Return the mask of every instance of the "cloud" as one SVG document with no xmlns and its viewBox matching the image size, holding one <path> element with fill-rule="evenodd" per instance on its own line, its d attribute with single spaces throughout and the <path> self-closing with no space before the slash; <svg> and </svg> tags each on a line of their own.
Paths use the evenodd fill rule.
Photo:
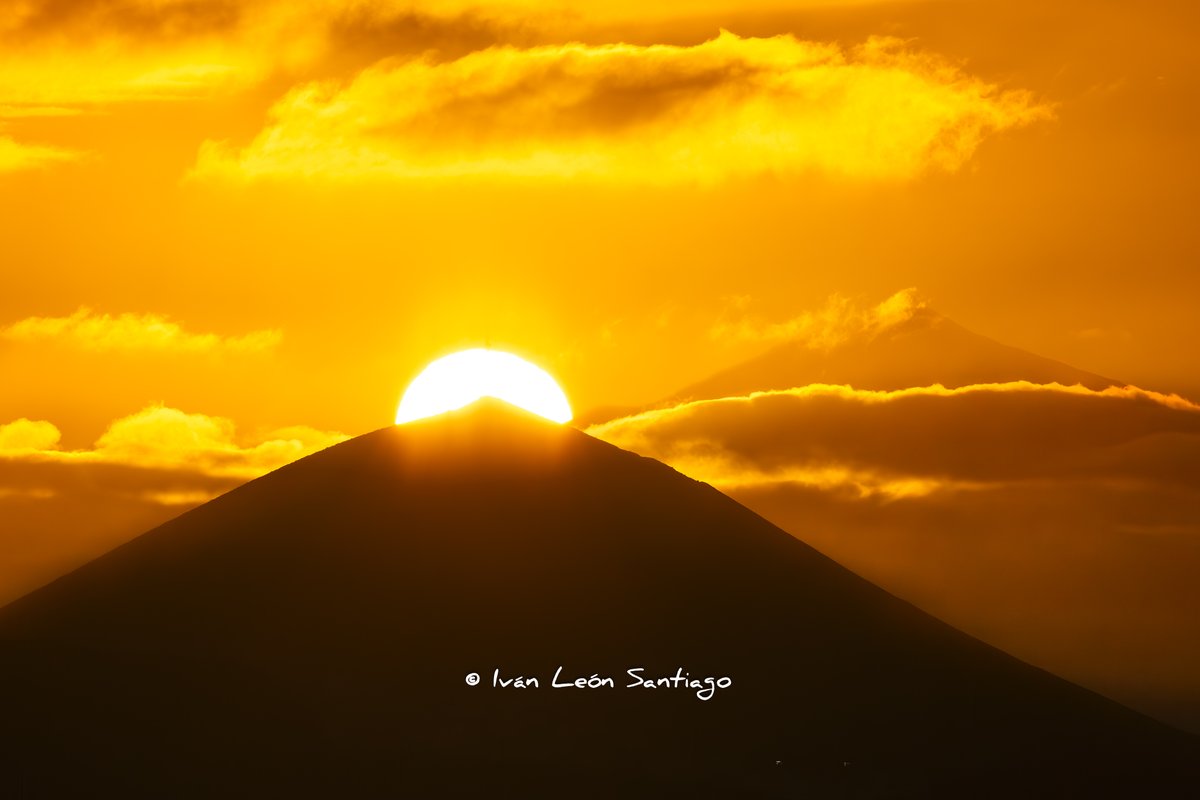
<svg viewBox="0 0 1200 800">
<path fill-rule="evenodd" d="M 60 41 L 19 40 L 13 43 L 0 35 L 0 103 L 7 118 L 74 115 L 121 103 L 155 101 L 175 101 L 248 88 L 269 74 L 248 48 L 216 39 L 183 41 L 170 46 L 160 40 L 132 43 L 119 36 L 93 40 L 68 37 Z"/>
<path fill-rule="evenodd" d="M 441 57 L 456 57 L 494 45 L 559 42 L 585 38 L 620 26 L 711 14 L 745 14 L 747 4 L 716 0 L 651 4 L 622 1 L 581 7 L 570 0 L 308 0 L 302 3 L 273 0 L 11 0 L 0 9 L 0 105 L 15 109 L 68 108 L 75 112 L 130 102 L 167 102 L 242 92 L 271 80 L 352 74 L 385 56 L 411 55 L 437 50 Z"/>
<path fill-rule="evenodd" d="M 61 148 L 41 145 L 25 144 L 6 136 L 0 135 L 0 174 L 25 170 L 42 168 L 76 160 L 83 156 L 77 151 Z"/>
<path fill-rule="evenodd" d="M 64 34 L 91 36 L 118 31 L 158 38 L 178 39 L 227 30 L 239 21 L 239 4 L 228 0 L 39 0 L 35 2 L 21 2 L 17 0 L 0 19 L 0 32 L 14 37 L 60 36 Z"/>
<path fill-rule="evenodd" d="M 18 342 L 53 341 L 92 351 L 152 351 L 180 353 L 210 353 L 214 352 L 257 353 L 274 349 L 283 338 L 279 330 L 256 331 L 240 336 L 223 336 L 211 333 L 191 333 L 162 315 L 125 313 L 120 315 L 98 314 L 87 308 L 82 308 L 67 317 L 28 317 L 0 330 L 0 338 Z"/>
<path fill-rule="evenodd" d="M 561 30 L 617 21 L 666 20 L 752 10 L 778 11 L 778 3 L 740 0 L 663 0 L 650 4 L 628 0 L 582 5 L 575 0 L 307 0 L 302 4 L 280 0 L 35 0 L 10 0 L 0 12 L 0 35 L 13 41 L 69 38 L 76 41 L 120 36 L 132 43 L 149 41 L 171 43 L 248 31 L 266 33 L 318 31 L 337 26 L 379 30 L 386 33 L 403 22 L 474 19 L 503 23 L 536 24 Z M 829 4 L 830 0 L 801 0 L 791 5 L 818 7 Z"/>
<path fill-rule="evenodd" d="M 0 426 L 0 453 L 48 450 L 56 449 L 61 436 L 59 430 L 49 422 L 37 421 L 22 418 Z"/>
<path fill-rule="evenodd" d="M 815 311 L 807 311 L 784 322 L 768 323 L 745 314 L 749 298 L 736 298 L 729 313 L 716 323 L 710 331 L 710 337 L 719 340 L 765 341 L 770 342 L 784 341 L 799 342 L 814 349 L 829 350 L 852 339 L 864 338 L 871 339 L 883 332 L 903 324 L 928 307 L 915 288 L 908 288 L 897 292 L 875 306 L 865 308 L 856 300 L 840 295 L 832 295 L 823 307 Z"/>
<path fill-rule="evenodd" d="M 192 172 L 207 177 L 317 176 L 338 178 L 485 175 L 605 177 L 646 182 L 709 181 L 740 174 L 815 172 L 870 178 L 906 178 L 929 169 L 957 169 L 985 136 L 1047 117 L 1049 110 L 1030 96 L 973 78 L 943 59 L 910 51 L 895 39 L 874 39 L 851 49 L 783 37 L 744 40 L 730 34 L 693 47 L 561 44 L 576 39 L 617 34 L 611 25 L 746 9 L 737 3 L 605 4 L 586 9 L 556 0 L 497 2 L 430 2 L 423 0 L 323 0 L 301 4 L 272 0 L 51 0 L 12 4 L 0 13 L 0 118 L 50 117 L 102 112 L 117 104 L 189 101 L 247 93 L 265 85 L 298 85 L 273 107 L 274 121 L 245 149 L 209 140 Z M 0 139 L 0 171 L 44 167 L 84 157 L 79 151 Z"/>
<path fill-rule="evenodd" d="M 345 435 L 297 426 L 270 432 L 255 444 L 241 445 L 236 443 L 234 423 L 228 419 L 200 414 L 188 414 L 173 408 L 154 406 L 114 422 L 97 441 L 92 455 L 101 461 L 155 468 L 190 468 L 211 476 L 250 478 L 259 476 L 304 456 L 347 439 Z"/>
<path fill-rule="evenodd" d="M 245 91 L 272 77 L 364 66 L 385 52 L 420 52 L 436 46 L 452 51 L 492 44 L 507 25 L 500 20 L 520 13 L 506 4 L 490 11 L 470 3 L 340 0 L 293 3 L 280 0 L 43 0 L 12 5 L 0 12 L 0 103 L 24 117 L 42 107 L 66 107 L 76 112 L 125 102 L 167 102 Z"/>
<path fill-rule="evenodd" d="M 36 106 L 0 105 L 0 119 L 11 119 L 78 116 L 82 113 L 79 109 L 60 106 Z"/>
<path fill-rule="evenodd" d="M 90 450 L 63 450 L 59 448 L 60 432 L 51 422 L 22 419 L 0 426 L 0 487 L 57 493 L 62 487 L 55 484 L 69 471 L 78 469 L 93 476 L 102 473 L 121 475 L 118 484 L 123 492 L 161 494 L 166 491 L 207 499 L 219 490 L 258 476 L 348 438 L 342 434 L 298 426 L 271 431 L 249 442 L 240 441 L 233 422 L 225 418 L 185 412 L 164 406 L 152 406 L 113 422 Z"/>
<path fill-rule="evenodd" d="M 798 40 L 790 35 L 747 39 L 724 31 L 718 38 L 695 46 L 565 45 L 492 47 L 448 62 L 432 58 L 386 59 L 346 82 L 322 81 L 300 85 L 272 108 L 268 127 L 241 151 L 216 141 L 204 144 L 194 174 L 199 177 L 429 178 L 454 176 L 591 177 L 645 182 L 712 181 L 741 175 L 814 172 L 863 179 L 907 179 L 932 169 L 953 171 L 967 161 L 985 136 L 1046 118 L 1051 112 L 1025 91 L 1007 90 L 968 75 L 946 60 L 910 50 L 899 40 L 875 38 L 853 48 Z"/>
<path fill-rule="evenodd" d="M 730 398 L 689 402 L 592 426 L 586 432 L 618 446 L 661 460 L 689 475 L 722 488 L 790 484 L 868 496 L 904 497 L 984 488 L 1024 481 L 1098 480 L 1119 483 L 1159 484 L 1187 480 L 1200 469 L 1200 407 L 1182 398 L 1130 387 L 1089 388 L 1019 381 L 952 388 L 935 386 L 886 391 L 859 390 L 846 386 L 815 385 Z"/>
<path fill-rule="evenodd" d="M 533 24 L 508 5 L 491 11 L 475 9 L 471 3 L 408 2 L 401 0 L 317 0 L 298 4 L 281 0 L 20 0 L 0 5 L 0 121 L 105 114 L 130 104 L 198 102 L 248 94 L 267 83 L 290 85 L 300 79 L 352 73 L 386 55 L 432 51 L 460 54 L 507 39 L 523 40 Z M 96 155 L 92 151 L 25 142 L 5 136 L 0 129 L 0 174 L 57 166 Z M 63 126 L 48 131 L 62 135 L 67 129 Z"/>
<path fill-rule="evenodd" d="M 256 37 L 261 41 L 280 39 L 287 33 L 304 37 L 319 35 L 336 26 L 387 29 L 399 20 L 411 20 L 415 17 L 457 19 L 469 14 L 483 19 L 537 16 L 549 4 L 542 2 L 508 2 L 457 0 L 307 0 L 303 5 L 282 0 L 38 0 L 0 14 L 0 35 L 14 41 L 81 41 L 121 39 L 130 44 L 179 43 L 216 37 Z"/>
</svg>

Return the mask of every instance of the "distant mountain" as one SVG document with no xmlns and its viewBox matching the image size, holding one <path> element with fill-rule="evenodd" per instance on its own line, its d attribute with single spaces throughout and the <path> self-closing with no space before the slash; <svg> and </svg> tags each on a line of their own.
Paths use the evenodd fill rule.
<svg viewBox="0 0 1200 800">
<path fill-rule="evenodd" d="M 817 383 L 848 384 L 860 389 L 887 390 L 941 383 L 949 388 L 967 385 L 1025 380 L 1036 383 L 1080 384 L 1098 390 L 1120 382 L 1012 347 L 975 333 L 930 309 L 919 308 L 906 321 L 869 336 L 859 336 L 829 350 L 814 349 L 796 341 L 783 344 L 756 358 L 687 387 L 675 396 L 680 399 L 721 397 Z"/>
<path fill-rule="evenodd" d="M 721 494 L 655 462 L 497 404 L 481 403 L 456 413 L 359 437 L 268 474 L 155 529 L 0 611 L 0 770 L 7 797 L 768 797 L 943 798 L 1186 797 L 1198 780 L 1196 740 L 973 640 L 864 581 Z M 731 679 L 719 687 L 627 688 L 638 668 L 641 678 Z M 611 688 L 552 688 L 558 666 L 561 680 L 612 677 Z M 494 687 L 496 668 L 501 678 L 536 677 L 538 688 Z"/>
<path fill-rule="evenodd" d="M 664 407 L 687 401 L 746 395 L 756 391 L 781 390 L 818 383 L 850 385 L 857 389 L 886 390 L 941 384 L 949 388 L 975 384 L 1025 381 L 1036 383 L 1080 384 L 1093 389 L 1125 384 L 994 340 L 971 331 L 929 308 L 917 307 L 906 320 L 877 331 L 861 332 L 829 348 L 813 347 L 803 341 L 789 341 L 772 348 L 761 355 L 717 373 L 656 402 L 650 407 Z M 606 407 L 580 414 L 575 424 L 581 427 L 645 410 L 631 407 Z"/>
</svg>

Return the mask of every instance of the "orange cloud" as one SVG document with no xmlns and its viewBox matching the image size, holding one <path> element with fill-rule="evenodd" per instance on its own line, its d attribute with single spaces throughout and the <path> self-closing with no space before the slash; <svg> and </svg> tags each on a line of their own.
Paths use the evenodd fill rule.
<svg viewBox="0 0 1200 800">
<path fill-rule="evenodd" d="M 48 450 L 56 449 L 61 436 L 59 430 L 49 422 L 41 421 L 33 421 L 23 418 L 0 426 L 0 453 Z"/>
<path fill-rule="evenodd" d="M 478 11 L 471 3 L 397 2 L 362 0 L 318 0 L 302 3 L 268 0 L 47 0 L 9 5 L 0 14 L 0 105 L 16 110 L 16 115 L 38 114 L 42 108 L 66 107 L 76 112 L 116 103 L 178 100 L 245 90 L 272 76 L 338 65 L 356 50 L 374 53 L 381 47 L 394 52 L 420 52 L 439 40 L 448 44 L 461 37 L 469 45 L 493 43 L 492 20 L 531 13 L 508 5 Z"/>
<path fill-rule="evenodd" d="M 87 308 L 82 308 L 68 317 L 29 317 L 0 330 L 0 338 L 21 342 L 52 341 L 94 351 L 161 351 L 198 353 L 220 351 L 250 353 L 268 351 L 277 346 L 283 337 L 279 330 L 265 330 L 232 337 L 210 333 L 198 334 L 189 332 L 162 315 L 125 313 L 120 315 L 98 314 Z"/>
<path fill-rule="evenodd" d="M 14 466 L 40 464 L 105 465 L 146 470 L 172 470 L 182 474 L 191 473 L 204 478 L 227 478 L 239 481 L 257 477 L 292 461 L 347 439 L 345 435 L 298 426 L 270 432 L 251 443 L 239 443 L 233 422 L 224 418 L 186 412 L 162 406 L 153 406 L 113 422 L 90 450 L 65 451 L 58 448 L 60 433 L 50 422 L 21 419 L 0 427 L 0 459 L 8 464 L 7 473 L 11 478 Z"/>
<path fill-rule="evenodd" d="M 273 107 L 269 126 L 245 149 L 208 141 L 193 172 L 198 177 L 422 178 L 479 175 L 530 177 L 587 177 L 645 182 L 712 181 L 745 174 L 818 172 L 861 179 L 907 179 L 930 169 L 957 170 L 987 135 L 1046 118 L 1050 112 L 1027 92 L 1006 90 L 970 76 L 936 56 L 911 51 L 897 40 L 876 38 L 848 50 L 831 43 L 804 42 L 793 37 L 743 38 L 727 32 L 697 46 L 555 45 L 527 48 L 493 47 L 450 61 L 385 59 L 348 82 L 324 81 L 299 86 Z"/>
<path fill-rule="evenodd" d="M 9 137 L 0 135 L 0 174 L 23 170 L 40 168 L 76 160 L 82 156 L 79 152 L 62 148 L 21 143 Z"/>
<path fill-rule="evenodd" d="M 208 141 L 193 174 L 242 178 L 275 175 L 428 177 L 453 175 L 600 176 L 637 181 L 716 180 L 731 174 L 813 171 L 861 177 L 905 178 L 931 168 L 953 170 L 970 157 L 981 138 L 1049 115 L 1031 96 L 976 80 L 936 57 L 909 52 L 896 40 L 874 39 L 850 50 L 790 38 L 742 39 L 728 34 L 697 47 L 556 44 L 530 48 L 533 42 L 560 42 L 594 34 L 596 26 L 746 10 L 743 3 L 606 4 L 584 10 L 560 0 L 465 2 L 330 0 L 299 4 L 270 0 L 235 3 L 227 0 L 49 0 L 11 5 L 0 16 L 0 117 L 21 118 L 91 113 L 130 102 L 171 102 L 243 93 L 271 79 L 283 84 L 313 77 L 359 75 L 347 84 L 329 80 L 301 84 L 274 106 L 274 123 L 244 150 Z M 79 151 L 0 138 L 0 172 L 51 166 L 84 157 Z M 479 139 L 479 126 L 495 132 Z"/>
<path fill-rule="evenodd" d="M 1173 461 L 1200 465 L 1200 407 L 1180 397 L 1129 387 L 1090 388 L 1021 381 L 948 388 L 939 385 L 887 391 L 858 390 L 848 386 L 814 385 L 729 398 L 693 401 L 592 426 L 586 432 L 616 445 L 664 461 L 692 477 L 727 489 L 792 483 L 830 491 L 848 491 L 857 496 L 910 497 L 1032 480 L 1098 480 L 1151 483 L 1180 479 L 1167 465 Z"/>
<path fill-rule="evenodd" d="M 490 12 L 472 11 L 469 4 L 340 0 L 293 3 L 274 0 L 41 0 L 4 4 L 0 11 L 0 119 L 46 118 L 108 112 L 114 106 L 133 103 L 173 103 L 242 94 L 270 79 L 287 81 L 300 74 L 310 77 L 356 70 L 386 54 L 417 53 L 436 48 L 459 53 L 494 43 L 507 24 L 498 19 L 523 13 L 507 6 Z M 86 157 L 82 150 L 27 143 L 0 135 L 0 173 L 54 166 Z"/>
<path fill-rule="evenodd" d="M 870 339 L 885 331 L 911 320 L 916 313 L 929 307 L 914 288 L 907 288 L 896 293 L 873 307 L 864 308 L 855 300 L 839 295 L 831 296 L 825 306 L 815 311 L 807 311 L 784 322 L 768 323 L 742 314 L 747 301 L 741 297 L 733 303 L 733 312 L 717 323 L 710 332 L 711 339 L 732 339 L 754 341 L 790 341 L 802 343 L 811 348 L 829 350 L 852 339 L 865 338 Z"/>
<path fill-rule="evenodd" d="M 249 478 L 259 476 L 304 456 L 347 439 L 346 435 L 321 431 L 304 426 L 291 427 L 269 433 L 257 443 L 242 446 L 236 442 L 234 424 L 228 419 L 188 413 L 156 405 L 114 422 L 98 440 L 92 454 L 102 461 L 150 467 L 189 467 L 210 475 Z"/>
<path fill-rule="evenodd" d="M 389 30 L 406 21 L 446 19 L 461 21 L 468 19 L 541 25 L 562 29 L 610 21 L 667 20 L 753 10 L 778 11 L 779 3 L 760 0 L 665 0 L 650 4 L 633 0 L 615 0 L 583 6 L 575 0 L 307 0 L 302 5 L 281 0 L 36 0 L 9 0 L 0 12 L 0 36 L 11 40 L 48 39 L 94 40 L 119 36 L 130 42 L 149 41 L 172 44 L 219 34 L 300 32 L 355 27 Z M 793 0 L 792 7 L 820 7 L 836 4 L 839 0 Z"/>
<path fill-rule="evenodd" d="M 57 116 L 92 111 L 115 103 L 179 100 L 252 85 L 266 75 L 267 64 L 245 43 L 223 39 L 220 30 L 206 36 L 195 30 L 186 35 L 160 36 L 146 29 L 124 29 L 109 16 L 84 14 L 86 3 L 48 3 L 46 11 L 58 6 L 59 13 L 32 15 L 6 25 L 0 19 L 0 104 L 6 117 Z M 106 4 L 91 4 L 93 11 Z"/>
</svg>

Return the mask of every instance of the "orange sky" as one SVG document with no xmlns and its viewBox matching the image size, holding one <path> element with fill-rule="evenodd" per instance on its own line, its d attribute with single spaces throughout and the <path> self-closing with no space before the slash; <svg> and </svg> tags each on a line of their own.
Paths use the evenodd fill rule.
<svg viewBox="0 0 1200 800">
<path fill-rule="evenodd" d="M 846 342 L 871 341 L 928 308 L 988 337 L 1155 394 L 1121 397 L 1010 391 L 1003 413 L 1030 420 L 1093 400 L 1092 427 L 1054 452 L 1056 494 L 1098 476 L 1137 485 L 1127 524 L 1171 529 L 1174 563 L 1193 564 L 1200 521 L 1184 510 L 1197 483 L 1192 406 L 1172 406 L 1152 430 L 1130 423 L 1120 443 L 1100 434 L 1171 392 L 1200 402 L 1195 213 L 1198 76 L 1193 3 L 1169 2 L 628 2 L 328 0 L 304 5 L 274 0 L 45 0 L 7 3 L 0 12 L 0 217 L 4 290 L 0 294 L 0 518 L 8 523 L 0 601 L 205 497 L 331 442 L 389 424 L 404 385 L 432 358 L 482 343 L 528 356 L 558 377 L 577 410 L 646 407 L 787 341 L 829 357 L 802 375 L 761 375 L 738 392 L 848 382 L 847 407 L 860 411 L 857 392 L 956 383 L 942 338 L 923 339 L 886 378 Z M 901 487 L 938 503 L 985 483 L 1009 490 L 1033 465 L 986 439 L 969 444 L 977 459 L 1006 458 L 1012 473 L 981 475 L 942 430 L 932 466 L 859 444 L 849 431 L 818 457 L 742 448 L 675 465 L 750 497 L 784 483 L 844 500 L 847 486 Z M 936 606 L 927 567 L 888 571 L 870 559 L 912 564 L 902 538 L 873 553 L 846 548 L 843 559 L 891 588 Z M 701 429 L 651 426 L 623 444 L 678 461 L 669 431 L 721 445 L 746 422 L 722 417 Z M 1138 657 L 1176 662 L 1168 681 L 1200 721 L 1200 685 L 1184 680 L 1167 640 L 1191 632 L 1167 625 Z M 1020 620 L 980 616 L 951 621 L 1021 647 Z M 1114 669 L 1078 673 L 1134 697 L 1136 665 L 1126 653 Z M 932 426 L 926 407 L 888 401 L 878 424 Z M 1041 368 L 1019 360 L 981 381 L 1047 383 Z M 1078 626 L 1103 586 L 1082 581 L 1062 619 Z M 802 507 L 773 495 L 758 509 L 789 527 Z M 1049 654 L 1050 629 L 1041 629 L 1043 662 L 1076 670 L 1085 656 Z M 1095 545 L 1107 570 L 1128 552 L 1112 533 Z M 1146 601 L 1159 620 L 1186 594 Z M 1135 466 L 1095 455 L 1116 446 Z M 1165 503 L 1179 514 L 1142 518 Z"/>
</svg>

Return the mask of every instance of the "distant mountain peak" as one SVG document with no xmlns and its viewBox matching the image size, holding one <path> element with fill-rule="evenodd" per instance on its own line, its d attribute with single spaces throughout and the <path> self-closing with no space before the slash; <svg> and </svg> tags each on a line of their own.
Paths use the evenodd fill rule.
<svg viewBox="0 0 1200 800">
<path fill-rule="evenodd" d="M 802 340 L 786 341 L 771 348 L 761 355 L 713 375 L 672 395 L 663 405 L 674 401 L 748 395 L 756 391 L 780 390 L 817 383 L 848 385 L 858 389 L 891 390 L 940 384 L 949 388 L 978 384 L 1024 381 L 1042 384 L 1083 385 L 1097 390 L 1122 383 L 994 340 L 971 331 L 926 305 L 917 305 L 888 324 L 864 329 L 827 349 L 813 348 Z"/>
<path fill-rule="evenodd" d="M 690 401 L 745 396 L 755 392 L 785 390 L 815 384 L 847 385 L 856 389 L 886 391 L 940 384 L 946 388 L 1021 381 L 1042 384 L 1081 385 L 1098 390 L 1124 383 L 1001 343 L 967 329 L 930 306 L 900 293 L 894 310 L 884 309 L 890 300 L 862 316 L 862 320 L 834 335 L 798 336 L 775 344 L 759 355 L 718 372 L 654 402 L 643 406 L 597 408 L 577 416 L 573 424 L 582 428 L 652 408 L 663 408 Z"/>
</svg>

